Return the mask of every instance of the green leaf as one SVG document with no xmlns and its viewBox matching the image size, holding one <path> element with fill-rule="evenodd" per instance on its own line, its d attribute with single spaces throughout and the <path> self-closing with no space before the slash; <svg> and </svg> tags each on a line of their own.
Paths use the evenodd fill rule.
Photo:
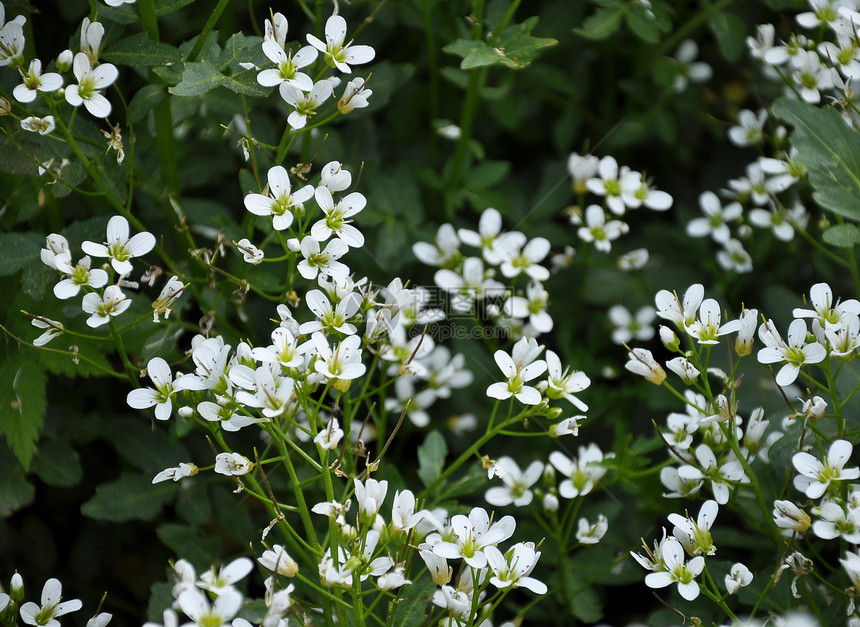
<svg viewBox="0 0 860 627">
<path fill-rule="evenodd" d="M 181 462 L 188 462 L 190 458 L 188 452 L 180 442 L 170 442 L 167 433 L 163 430 L 154 430 L 147 424 L 139 422 L 126 422 L 116 422 L 105 435 L 117 452 L 139 470 L 147 474 L 150 478 L 165 468 L 169 468 L 177 465 Z"/>
<path fill-rule="evenodd" d="M 32 503 L 35 497 L 35 491 L 32 485 L 27 482 L 24 470 L 0 443 L 0 519 L 8 517 L 18 510 Z"/>
<path fill-rule="evenodd" d="M 825 242 L 835 247 L 844 248 L 852 248 L 858 243 L 860 243 L 860 230 L 854 224 L 841 224 L 832 226 L 823 232 L 822 236 Z"/>
<path fill-rule="evenodd" d="M 40 257 L 40 250 L 45 244 L 45 237 L 32 233 L 9 232 L 11 233 L 0 234 L 0 276 L 14 274 L 19 270 L 35 264 L 41 264 Z"/>
<path fill-rule="evenodd" d="M 860 220 L 860 138 L 857 131 L 848 126 L 836 110 L 830 107 L 819 108 L 799 101 L 779 98 L 772 107 L 772 114 L 793 126 L 794 130 L 791 136 L 791 143 L 798 151 L 795 162 L 807 168 L 808 179 L 814 191 L 813 198 L 821 207 L 854 220 Z"/>
<path fill-rule="evenodd" d="M 150 39 L 146 33 L 139 33 L 114 43 L 100 55 L 109 62 L 122 65 L 151 67 L 156 66 L 168 66 L 181 63 L 183 58 L 181 51 L 173 46 Z"/>
<path fill-rule="evenodd" d="M 169 89 L 170 93 L 179 96 L 194 96 L 203 94 L 221 85 L 225 78 L 215 66 L 205 61 L 186 63 L 181 82 L 175 86 Z"/>
<path fill-rule="evenodd" d="M 82 469 L 78 453 L 63 441 L 49 440 L 39 446 L 31 470 L 43 481 L 49 485 L 61 487 L 70 487 L 76 485 L 82 478 Z"/>
<path fill-rule="evenodd" d="M 221 542 L 217 537 L 203 532 L 198 528 L 181 524 L 163 524 L 156 529 L 156 533 L 161 541 L 179 556 L 190 561 L 198 571 L 208 568 L 217 558 L 221 549 Z"/>
<path fill-rule="evenodd" d="M 232 76 L 223 76 L 223 80 L 222 85 L 232 91 L 243 95 L 259 97 L 267 97 L 272 93 L 271 89 L 264 87 L 257 82 L 257 72 L 252 70 L 248 70 Z"/>
<path fill-rule="evenodd" d="M 47 403 L 45 389 L 48 378 L 35 361 L 27 359 L 20 352 L 10 349 L 7 345 L 4 349 L 5 354 L 0 359 L 0 416 L 4 416 L 0 423 L 0 430 L 16 457 L 25 469 L 29 467 L 36 450 L 36 446 L 43 424 Z"/>
<path fill-rule="evenodd" d="M 194 2 L 196 0 L 155 0 L 155 11 L 157 16 L 163 16 L 174 12 Z"/>
<path fill-rule="evenodd" d="M 624 5 L 619 5 L 612 7 L 603 7 L 596 10 L 594 14 L 585 19 L 581 27 L 574 29 L 574 32 L 586 38 L 596 40 L 602 40 L 608 38 L 620 29 L 626 10 Z"/>
<path fill-rule="evenodd" d="M 532 17 L 521 24 L 513 25 L 503 30 L 497 43 L 491 45 L 485 42 L 465 39 L 460 39 L 445 47 L 443 51 L 463 57 L 460 68 L 465 70 L 498 64 L 514 69 L 522 69 L 528 66 L 542 49 L 556 45 L 558 41 L 551 38 L 536 38 L 529 33 L 537 25 L 538 17 Z"/>
<path fill-rule="evenodd" d="M 419 464 L 419 468 L 417 472 L 418 476 L 427 487 L 441 474 L 448 451 L 447 445 L 444 438 L 439 431 L 433 430 L 427 436 L 423 444 L 419 446 L 417 451 Z"/>
<path fill-rule="evenodd" d="M 435 584 L 430 577 L 423 577 L 403 589 L 402 593 L 398 595 L 398 600 L 393 619 L 393 624 L 402 627 L 418 627 L 425 622 L 427 613 L 432 607 L 432 599 L 436 588 Z"/>
<path fill-rule="evenodd" d="M 134 95 L 129 104 L 129 122 L 135 123 L 141 120 L 164 99 L 166 95 L 166 91 L 162 85 L 150 84 L 142 88 Z"/>
<path fill-rule="evenodd" d="M 626 13 L 626 21 L 627 25 L 634 34 L 642 40 L 649 43 L 657 43 L 660 38 L 661 30 L 657 21 L 656 17 L 651 9 L 643 4 L 633 3 Z"/>
<path fill-rule="evenodd" d="M 96 489 L 96 494 L 81 507 L 82 513 L 91 518 L 119 522 L 134 520 L 152 520 L 160 511 L 162 507 L 173 495 L 177 488 L 173 482 L 166 482 L 153 485 L 149 476 L 136 473 L 123 473 L 118 480 L 100 485 Z"/>
<path fill-rule="evenodd" d="M 745 43 L 747 30 L 745 20 L 735 13 L 726 11 L 712 12 L 709 22 L 709 27 L 716 39 L 721 53 L 726 60 L 733 63 L 739 61 L 747 49 Z"/>
<path fill-rule="evenodd" d="M 510 173 L 510 163 L 506 161 L 491 161 L 487 160 L 478 164 L 467 173 L 465 179 L 465 186 L 471 190 L 477 190 L 491 187 L 504 179 Z"/>
</svg>

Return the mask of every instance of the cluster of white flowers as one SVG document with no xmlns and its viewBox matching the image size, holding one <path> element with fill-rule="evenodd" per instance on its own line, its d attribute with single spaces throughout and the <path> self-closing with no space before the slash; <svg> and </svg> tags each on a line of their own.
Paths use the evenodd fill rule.
<svg viewBox="0 0 860 627">
<path fill-rule="evenodd" d="M 341 15 L 330 15 L 325 26 L 325 42 L 310 34 L 306 36 L 309 46 L 299 47 L 296 51 L 286 49 L 288 26 L 287 18 L 282 13 L 275 13 L 265 24 L 265 35 L 262 47 L 264 54 L 277 67 L 260 70 L 257 77 L 258 82 L 264 87 L 278 87 L 279 94 L 292 110 L 287 120 L 290 127 L 296 130 L 305 128 L 321 106 L 329 99 L 342 80 L 337 77 L 321 78 L 315 82 L 310 76 L 301 70 L 310 66 L 316 61 L 319 53 L 323 54 L 327 65 L 345 74 L 352 74 L 351 65 L 359 65 L 372 61 L 376 54 L 371 46 L 354 44 L 346 40 L 347 24 Z M 345 115 L 356 108 L 366 107 L 372 91 L 366 88 L 366 79 L 356 78 L 348 83 L 338 103 L 338 110 Z"/>
<path fill-rule="evenodd" d="M 48 625 L 52 627 L 61 625 L 58 618 L 79 610 L 84 606 L 79 599 L 62 601 L 62 584 L 57 578 L 50 578 L 45 582 L 41 592 L 40 602 L 24 601 L 25 597 L 24 581 L 21 575 L 16 572 L 11 578 L 9 592 L 0 592 L 0 614 L 8 624 L 17 624 L 15 616 L 19 615 L 24 624 L 36 626 Z M 86 627 L 104 627 L 109 624 L 112 618 L 112 614 L 105 612 L 101 612 L 86 621 Z"/>
<path fill-rule="evenodd" d="M 673 200 L 669 193 L 655 189 L 645 175 L 626 166 L 620 166 L 614 157 L 608 156 L 599 159 L 595 156 L 572 153 L 568 158 L 568 171 L 573 183 L 573 188 L 583 202 L 587 192 L 603 199 L 601 204 L 589 204 L 583 212 L 578 206 L 569 211 L 571 224 L 579 225 L 577 235 L 582 241 L 593 245 L 596 250 L 607 253 L 611 251 L 613 241 L 629 232 L 629 226 L 621 220 L 628 211 L 644 207 L 657 211 L 666 211 L 672 206 Z"/>
</svg>

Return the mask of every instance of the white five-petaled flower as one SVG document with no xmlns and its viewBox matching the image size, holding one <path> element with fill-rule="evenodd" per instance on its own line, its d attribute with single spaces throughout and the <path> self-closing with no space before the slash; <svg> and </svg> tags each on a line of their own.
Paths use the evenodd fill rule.
<svg viewBox="0 0 860 627">
<path fill-rule="evenodd" d="M 485 547 L 497 544 L 506 540 L 512 536 L 516 526 L 516 520 L 511 516 L 505 516 L 496 522 L 491 524 L 489 516 L 483 508 L 477 507 L 472 509 L 468 517 L 464 515 L 456 515 L 451 518 L 451 526 L 455 537 L 453 542 L 449 541 L 441 541 L 434 545 L 433 552 L 447 559 L 456 559 L 461 558 L 470 566 L 474 568 L 484 568 L 487 564 L 487 558 L 484 552 Z"/>
<path fill-rule="evenodd" d="M 760 363 L 769 364 L 785 362 L 775 378 L 777 385 L 784 387 L 791 384 L 796 380 L 803 365 L 821 363 L 827 356 L 827 350 L 818 342 L 806 342 L 807 328 L 805 320 L 796 318 L 789 327 L 787 338 L 788 342 L 784 342 L 770 320 L 759 327 L 759 336 L 765 345 L 757 354 L 757 358 Z"/>
<path fill-rule="evenodd" d="M 524 384 L 546 372 L 546 361 L 536 359 L 543 349 L 543 345 L 538 345 L 536 340 L 532 338 L 522 338 L 514 345 L 511 355 L 502 350 L 497 350 L 494 355 L 495 360 L 507 380 L 491 384 L 487 389 L 487 395 L 492 398 L 504 400 L 513 396 L 523 404 L 536 405 L 541 402 L 541 393 L 535 388 Z"/>
<path fill-rule="evenodd" d="M 197 586 L 217 596 L 228 590 L 235 590 L 233 584 L 247 576 L 253 569 L 254 565 L 251 559 L 246 557 L 241 557 L 220 568 L 216 571 L 214 567 L 200 576 Z"/>
<path fill-rule="evenodd" d="M 580 446 L 578 450 L 578 458 L 571 459 L 559 451 L 553 451 L 549 457 L 550 463 L 565 477 L 559 485 L 559 494 L 564 498 L 570 499 L 585 495 L 592 491 L 601 478 L 605 475 L 607 469 L 600 464 L 605 460 L 614 458 L 614 453 L 604 454 L 596 444 L 592 443 L 587 446 Z"/>
<path fill-rule="evenodd" d="M 93 292 L 85 294 L 82 301 L 82 310 L 90 315 L 86 322 L 91 328 L 96 328 L 108 323 L 111 317 L 119 316 L 122 313 L 131 305 L 131 300 L 126 297 L 122 292 L 119 286 L 115 285 L 110 285 L 104 291 L 103 296 L 99 296 L 98 293 Z"/>
<path fill-rule="evenodd" d="M 696 316 L 704 297 L 704 285 L 696 283 L 688 287 L 684 294 L 683 299 L 679 299 L 676 293 L 665 290 L 660 290 L 655 297 L 655 301 L 658 316 L 674 323 L 678 329 L 684 330 L 696 320 Z"/>
<path fill-rule="evenodd" d="M 249 212 L 261 216 L 272 216 L 274 230 L 281 231 L 288 229 L 292 223 L 294 218 L 293 211 L 303 212 L 303 203 L 311 198 L 314 193 L 313 185 L 306 185 L 292 194 L 291 191 L 292 187 L 286 169 L 279 165 L 269 169 L 267 176 L 267 195 L 252 193 L 245 196 L 244 205 Z"/>
<path fill-rule="evenodd" d="M 181 294 L 186 285 L 176 276 L 172 276 L 168 281 L 163 288 L 157 299 L 152 303 L 153 313 L 153 322 L 159 322 L 159 315 L 163 314 L 165 319 L 169 318 L 170 313 L 174 308 L 173 304 Z"/>
<path fill-rule="evenodd" d="M 304 92 L 293 85 L 288 83 L 280 83 L 279 92 L 283 100 L 293 107 L 293 111 L 289 115 L 287 120 L 289 125 L 294 129 L 300 129 L 306 126 L 309 119 L 315 115 L 317 108 L 332 95 L 334 87 L 339 83 L 339 79 L 333 77 L 316 82 L 308 92 Z"/>
<path fill-rule="evenodd" d="M 316 349 L 318 358 L 314 363 L 315 370 L 326 378 L 334 380 L 333 386 L 338 389 L 345 388 L 349 381 L 363 375 L 366 371 L 366 367 L 361 361 L 361 338 L 357 335 L 350 335 L 332 348 L 328 344 L 324 335 L 317 330 L 312 336 L 312 341 Z"/>
<path fill-rule="evenodd" d="M 337 418 L 331 418 L 326 427 L 315 436 L 314 441 L 317 446 L 323 450 L 333 450 L 337 447 L 345 432 L 340 427 Z"/>
<path fill-rule="evenodd" d="M 105 118 L 111 114 L 111 104 L 99 91 L 109 86 L 115 82 L 118 76 L 118 71 L 115 66 L 109 63 L 104 63 L 93 68 L 89 57 L 84 52 L 80 52 L 74 56 L 73 72 L 78 81 L 77 85 L 68 85 L 65 90 L 65 98 L 68 103 L 76 107 L 83 104 L 92 115 L 99 118 Z"/>
<path fill-rule="evenodd" d="M 288 577 L 292 577 L 296 575 L 299 569 L 298 564 L 294 560 L 281 545 L 275 544 L 271 549 L 267 549 L 257 561 L 265 568 L 271 572 L 281 574 Z"/>
<path fill-rule="evenodd" d="M 540 551 L 536 551 L 533 542 L 515 544 L 504 554 L 495 546 L 487 546 L 483 548 L 489 568 L 493 572 L 489 582 L 500 589 L 523 587 L 537 594 L 545 594 L 548 589 L 546 584 L 529 576 L 533 570 L 541 554 Z"/>
<path fill-rule="evenodd" d="M 803 492 L 811 499 L 816 499 L 821 497 L 833 481 L 855 480 L 860 477 L 860 468 L 856 467 L 847 468 L 843 467 L 849 460 L 853 451 L 852 443 L 841 439 L 833 442 L 830 447 L 823 463 L 807 452 L 798 452 L 792 458 L 792 463 L 799 474 L 794 477 L 794 484 L 797 489 Z"/>
<path fill-rule="evenodd" d="M 547 379 L 544 386 L 543 382 L 539 385 L 548 399 L 555 399 L 564 398 L 582 411 L 588 411 L 588 405 L 573 395 L 589 387 L 591 381 L 585 373 L 576 370 L 572 371 L 569 367 L 563 368 L 559 356 L 553 351 L 547 350 L 545 355 L 547 367 Z"/>
<path fill-rule="evenodd" d="M 344 42 L 346 37 L 347 25 L 343 17 L 337 15 L 333 15 L 327 19 L 325 27 L 325 42 L 310 34 L 307 35 L 307 41 L 315 48 L 325 54 L 326 62 L 344 73 L 351 73 L 350 65 L 356 65 L 371 62 L 375 56 L 375 50 L 369 45 L 352 45 L 351 41 L 345 45 Z"/>
<path fill-rule="evenodd" d="M 681 93 L 686 89 L 689 83 L 700 83 L 707 82 L 711 77 L 713 72 L 711 68 L 707 63 L 694 61 L 698 55 L 698 45 L 692 39 L 688 39 L 681 42 L 676 51 L 675 57 L 671 59 L 676 65 L 677 73 L 673 85 L 674 91 Z"/>
<path fill-rule="evenodd" d="M 99 269 L 90 269 L 91 261 L 88 256 L 84 256 L 76 265 L 72 266 L 70 257 L 67 252 L 56 256 L 54 262 L 57 268 L 67 276 L 54 286 L 53 290 L 56 297 L 60 299 L 67 299 L 77 296 L 82 287 L 99 288 L 107 284 L 109 278 L 106 271 Z"/>
<path fill-rule="evenodd" d="M 243 599 L 242 594 L 235 590 L 228 590 L 216 597 L 211 605 L 202 591 L 196 588 L 190 588 L 183 591 L 178 597 L 177 602 L 182 611 L 193 621 L 190 625 L 196 625 L 200 627 L 212 625 L 227 625 L 238 612 L 241 607 Z"/>
<path fill-rule="evenodd" d="M 648 381 L 656 385 L 660 385 L 665 381 L 666 377 L 665 371 L 655 359 L 650 351 L 646 349 L 634 348 L 628 354 L 628 360 L 625 364 L 625 369 L 635 374 L 642 376 Z"/>
<path fill-rule="evenodd" d="M 607 222 L 603 208 L 597 205 L 590 205 L 585 212 L 585 225 L 579 228 L 577 232 L 579 238 L 586 242 L 593 242 L 595 248 L 600 251 L 608 253 L 611 249 L 611 242 L 627 232 L 628 228 L 626 224 L 619 220 L 611 220 Z"/>
<path fill-rule="evenodd" d="M 75 599 L 60 603 L 62 592 L 62 584 L 57 578 L 51 578 L 46 581 L 43 587 L 41 597 L 41 607 L 33 602 L 27 602 L 21 605 L 20 610 L 21 618 L 25 624 L 52 627 L 59 627 L 60 622 L 55 618 L 78 610 L 84 605 L 79 599 Z"/>
<path fill-rule="evenodd" d="M 84 252 L 93 257 L 110 257 L 112 267 L 121 277 L 130 274 L 133 268 L 130 260 L 135 257 L 140 257 L 153 249 L 156 243 L 155 237 L 151 233 L 144 231 L 129 238 L 129 223 L 123 216 L 113 216 L 108 222 L 106 232 L 106 241 L 103 245 L 89 241 L 84 241 L 81 246 Z"/>
<path fill-rule="evenodd" d="M 366 88 L 367 83 L 367 79 L 359 78 L 355 78 L 348 82 L 343 94 L 338 102 L 338 110 L 345 115 L 358 108 L 363 108 L 369 105 L 368 98 L 373 94 L 372 90 Z"/>
<path fill-rule="evenodd" d="M 644 306 L 638 309 L 634 316 L 624 305 L 613 305 L 608 311 L 608 317 L 614 328 L 612 332 L 611 338 L 614 343 L 622 345 L 627 343 L 634 339 L 641 341 L 647 341 L 654 337 L 654 329 L 651 325 L 655 318 L 656 312 L 652 306 Z"/>
<path fill-rule="evenodd" d="M 234 243 L 238 251 L 242 253 L 244 261 L 254 265 L 259 265 L 263 260 L 265 256 L 264 251 L 252 244 L 249 239 L 244 238 Z"/>
<path fill-rule="evenodd" d="M 721 313 L 719 303 L 713 299 L 705 299 L 700 305 L 698 319 L 687 325 L 687 332 L 698 340 L 699 344 L 711 345 L 718 344 L 720 336 L 739 330 L 741 326 L 741 320 L 734 320 L 721 325 Z"/>
<path fill-rule="evenodd" d="M 599 513 L 597 520 L 593 525 L 584 517 L 579 519 L 577 527 L 576 538 L 581 544 L 589 545 L 598 543 L 605 535 L 608 530 L 608 521 L 605 515 Z"/>
<path fill-rule="evenodd" d="M 127 402 L 130 407 L 137 409 L 145 409 L 156 405 L 155 413 L 157 420 L 169 420 L 172 409 L 171 395 L 183 390 L 204 390 L 204 382 L 195 375 L 185 375 L 174 380 L 169 366 L 165 360 L 159 357 L 155 357 L 148 362 L 147 372 L 156 388 L 141 388 L 131 391 L 127 396 Z"/>
<path fill-rule="evenodd" d="M 302 47 L 295 54 L 286 52 L 282 46 L 276 40 L 272 39 L 263 42 L 262 49 L 266 57 L 276 65 L 276 69 L 264 69 L 258 73 L 257 80 L 260 85 L 267 87 L 285 84 L 291 85 L 301 91 L 308 92 L 313 88 L 313 81 L 307 74 L 298 70 L 313 64 L 317 57 L 318 53 L 314 47 Z"/>
<path fill-rule="evenodd" d="M 534 461 L 523 471 L 512 457 L 503 456 L 496 461 L 494 469 L 496 475 L 502 480 L 504 487 L 498 486 L 489 488 L 485 494 L 486 501 L 493 506 L 500 507 L 512 504 L 517 507 L 524 507 L 530 504 L 533 498 L 533 493 L 530 488 L 540 479 L 545 465 L 539 461 Z"/>
<path fill-rule="evenodd" d="M 334 234 L 348 245 L 356 248 L 364 245 L 364 237 L 360 231 L 351 224 L 351 218 L 363 210 L 366 204 L 366 198 L 360 193 L 354 192 L 347 195 L 335 203 L 329 188 L 320 186 L 316 188 L 314 195 L 318 205 L 325 215 L 324 219 L 318 221 L 311 227 L 311 236 L 320 242 L 326 241 Z"/>
<path fill-rule="evenodd" d="M 35 100 L 38 91 L 47 93 L 59 89 L 63 84 L 63 79 L 59 74 L 51 72 L 46 73 L 42 73 L 42 65 L 40 59 L 33 59 L 30 63 L 26 73 L 22 73 L 23 83 L 17 86 L 13 90 L 13 95 L 15 99 L 22 103 L 29 103 Z"/>
<path fill-rule="evenodd" d="M 673 534 L 690 556 L 703 555 L 713 555 L 716 551 L 710 531 L 718 513 L 718 503 L 712 499 L 703 503 L 695 521 L 690 517 L 673 513 L 668 516 L 668 520 L 674 525 Z"/>
<path fill-rule="evenodd" d="M 687 225 L 686 232 L 692 237 L 703 237 L 709 234 L 716 243 L 725 244 L 731 239 L 731 232 L 727 223 L 735 220 L 741 217 L 743 210 L 741 204 L 737 202 L 732 203 L 724 207 L 718 197 L 712 192 L 708 191 L 700 194 L 699 201 L 700 207 L 705 216 L 691 220 Z"/>
<path fill-rule="evenodd" d="M 363 483 L 356 478 L 354 481 L 355 497 L 359 508 L 359 516 L 370 523 L 374 522 L 386 496 L 388 488 L 388 482 L 385 480 L 379 481 L 370 477 Z"/>
<path fill-rule="evenodd" d="M 658 589 L 670 586 L 675 582 L 678 586 L 678 591 L 685 600 L 691 601 L 699 597 L 700 589 L 695 579 L 703 570 L 705 562 L 704 557 L 699 555 L 686 562 L 684 556 L 684 550 L 680 542 L 670 537 L 663 543 L 661 555 L 665 570 L 650 573 L 646 575 L 645 582 L 649 587 Z"/>
<path fill-rule="evenodd" d="M 349 246 L 341 239 L 334 239 L 328 243 L 324 249 L 320 250 L 320 242 L 310 235 L 303 238 L 300 244 L 300 248 L 303 258 L 298 264 L 297 268 L 302 277 L 309 280 L 315 279 L 321 273 L 336 279 L 346 278 L 349 274 L 349 267 L 337 260 L 349 251 Z"/>
<path fill-rule="evenodd" d="M 21 120 L 21 128 L 30 132 L 36 132 L 43 136 L 49 134 L 55 129 L 55 120 L 53 116 L 49 115 L 42 118 L 34 116 L 30 116 Z"/>
</svg>

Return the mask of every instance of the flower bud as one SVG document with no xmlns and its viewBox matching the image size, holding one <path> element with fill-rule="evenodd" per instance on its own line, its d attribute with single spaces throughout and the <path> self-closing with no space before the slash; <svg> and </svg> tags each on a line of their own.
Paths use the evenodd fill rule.
<svg viewBox="0 0 860 627">
<path fill-rule="evenodd" d="M 56 61 L 57 70 L 60 72 L 66 72 L 72 69 L 74 56 L 70 49 L 66 49 L 59 54 Z"/>
<path fill-rule="evenodd" d="M 17 603 L 23 601 L 25 595 L 23 579 L 20 574 L 16 572 L 11 578 L 10 585 L 10 598 Z"/>
<path fill-rule="evenodd" d="M 659 329 L 660 340 L 667 349 L 674 352 L 679 350 L 680 340 L 674 331 L 662 324 Z"/>
<path fill-rule="evenodd" d="M 182 418 L 189 419 L 193 416 L 194 412 L 193 408 L 189 406 L 183 406 L 177 409 L 178 415 Z"/>
<path fill-rule="evenodd" d="M 551 493 L 547 493 L 542 500 L 542 505 L 544 510 L 547 511 L 554 512 L 558 510 L 559 506 L 559 501 L 557 495 Z"/>
<path fill-rule="evenodd" d="M 0 116 L 5 116 L 9 114 L 11 110 L 11 104 L 9 100 L 0 96 Z"/>
<path fill-rule="evenodd" d="M 665 371 L 653 357 L 652 353 L 646 349 L 636 348 L 631 350 L 628 354 L 629 361 L 625 364 L 625 368 L 630 371 L 643 377 L 650 382 L 656 385 L 661 385 L 665 380 L 667 375 Z"/>
<path fill-rule="evenodd" d="M 819 396 L 814 396 L 804 402 L 802 409 L 803 414 L 810 418 L 817 419 L 821 418 L 825 414 L 827 405 L 823 398 Z"/>
<path fill-rule="evenodd" d="M 782 500 L 775 500 L 773 514 L 775 523 L 779 528 L 796 531 L 802 533 L 809 529 L 811 523 L 809 515 L 804 511 L 795 505 L 792 501 Z"/>
</svg>

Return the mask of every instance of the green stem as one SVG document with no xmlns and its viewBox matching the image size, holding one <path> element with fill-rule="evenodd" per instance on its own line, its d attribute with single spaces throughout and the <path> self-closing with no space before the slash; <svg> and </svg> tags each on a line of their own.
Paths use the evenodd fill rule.
<svg viewBox="0 0 860 627">
<path fill-rule="evenodd" d="M 219 1 L 205 24 L 192 49 L 186 58 L 186 62 L 194 62 L 201 51 L 210 33 L 219 19 L 224 10 L 229 4 L 229 0 L 219 0 Z"/>
</svg>

